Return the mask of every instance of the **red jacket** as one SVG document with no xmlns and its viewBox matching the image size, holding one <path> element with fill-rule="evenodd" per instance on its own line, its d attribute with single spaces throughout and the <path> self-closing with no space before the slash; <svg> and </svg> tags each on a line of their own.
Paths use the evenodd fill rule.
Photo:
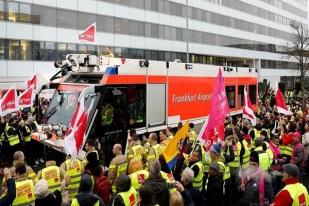
<svg viewBox="0 0 309 206">
<path fill-rule="evenodd" d="M 274 200 L 273 206 L 291 206 L 293 204 L 293 200 L 290 195 L 288 191 L 283 189 L 277 194 Z M 292 178 L 284 180 L 285 185 L 294 184 L 299 182 L 298 178 Z"/>
</svg>

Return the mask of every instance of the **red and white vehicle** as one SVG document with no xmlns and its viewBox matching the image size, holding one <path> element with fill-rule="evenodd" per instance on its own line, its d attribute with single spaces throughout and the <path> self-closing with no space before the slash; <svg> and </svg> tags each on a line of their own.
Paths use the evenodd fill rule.
<svg viewBox="0 0 309 206">
<path fill-rule="evenodd" d="M 232 115 L 242 112 L 244 85 L 247 89 L 253 104 L 257 102 L 257 72 L 254 68 L 226 67 L 210 65 L 158 61 L 102 57 L 97 59 L 93 55 L 68 55 L 66 60 L 54 64 L 63 68 L 61 71 L 63 75 L 59 83 L 51 84 L 56 90 L 44 118 L 44 123 L 51 125 L 58 129 L 67 127 L 71 120 L 81 93 L 85 94 L 86 98 L 79 101 L 85 101 L 85 107 L 93 106 L 88 119 L 87 138 L 99 138 L 102 144 L 104 160 L 108 163 L 112 156 L 112 148 L 115 143 L 121 143 L 125 148 L 129 128 L 135 128 L 139 134 L 160 130 L 169 126 L 175 128 L 180 121 L 189 120 L 197 125 L 202 124 L 209 114 L 212 89 L 219 69 L 222 69 L 230 108 Z M 57 147 L 62 143 L 55 144 L 50 140 L 43 140 L 50 145 Z M 64 133 L 57 131 L 59 137 Z M 37 133 L 34 138 L 38 139 Z"/>
</svg>

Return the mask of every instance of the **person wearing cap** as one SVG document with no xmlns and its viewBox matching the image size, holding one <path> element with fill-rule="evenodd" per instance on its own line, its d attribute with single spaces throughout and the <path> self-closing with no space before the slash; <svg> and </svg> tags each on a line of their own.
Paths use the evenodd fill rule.
<svg viewBox="0 0 309 206">
<path fill-rule="evenodd" d="M 212 205 L 223 206 L 224 199 L 223 196 L 223 186 L 224 182 L 223 179 L 223 175 L 221 171 L 220 172 L 220 167 L 218 163 L 217 162 L 213 162 L 210 164 L 209 171 L 209 175 L 206 186 L 207 188 L 205 193 L 206 199 L 206 205 Z"/>
<path fill-rule="evenodd" d="M 129 176 L 125 174 L 121 174 L 116 180 L 116 188 L 117 194 L 114 196 L 112 204 L 114 206 L 127 206 L 136 205 L 138 201 L 138 198 L 136 190 L 131 186 L 131 181 Z"/>
<path fill-rule="evenodd" d="M 294 135 L 292 143 L 293 147 L 294 146 L 291 158 L 290 163 L 294 164 L 298 167 L 300 172 L 303 173 L 305 169 L 305 156 L 304 147 L 301 141 L 301 135 L 297 130 L 295 133 L 294 131 Z"/>
<path fill-rule="evenodd" d="M 188 166 L 192 169 L 194 173 L 193 186 L 195 188 L 199 190 L 200 191 L 202 190 L 203 178 L 204 173 L 203 168 L 203 164 L 201 160 L 201 152 L 199 149 L 195 149 L 197 150 L 193 151 L 190 157 Z"/>
<path fill-rule="evenodd" d="M 238 203 L 239 206 L 256 205 L 269 205 L 273 200 L 274 195 L 272 186 L 271 181 L 271 177 L 260 168 L 259 160 L 259 156 L 257 152 L 253 151 L 250 155 L 249 167 L 246 172 L 246 173 L 242 178 L 241 189 L 243 193 L 241 198 Z"/>
<path fill-rule="evenodd" d="M 226 138 L 223 148 L 221 148 L 221 144 L 213 144 L 210 150 L 210 154 L 211 162 L 217 162 L 220 168 L 220 173 L 222 173 L 222 177 L 224 181 L 224 187 L 225 191 L 224 198 L 224 205 L 229 206 L 227 205 L 231 205 L 231 201 L 230 201 L 232 194 L 232 188 L 230 176 L 230 169 L 228 163 L 232 161 L 235 158 L 231 140 L 232 139 Z M 229 151 L 229 155 L 228 156 L 227 151 Z"/>
<path fill-rule="evenodd" d="M 48 183 L 45 179 L 41 179 L 36 183 L 34 189 L 36 201 L 35 199 L 35 206 L 61 206 L 62 201 L 61 192 L 58 190 L 54 191 L 56 192 L 51 192 L 49 188 Z"/>
<path fill-rule="evenodd" d="M 272 205 L 270 206 L 305 206 L 309 205 L 309 199 L 308 192 L 305 186 L 299 182 L 298 175 L 299 177 L 299 170 L 297 166 L 293 164 L 285 164 L 287 165 L 283 165 L 283 181 L 285 185 L 285 186 L 276 196 Z"/>
<path fill-rule="evenodd" d="M 272 182 L 275 195 L 282 187 L 281 186 L 282 172 L 281 174 L 282 164 L 284 164 L 285 160 L 282 156 L 280 151 L 279 144 L 279 138 L 277 134 L 273 134 L 271 137 L 269 145 L 269 148 L 272 152 L 274 157 L 271 165 Z"/>
<path fill-rule="evenodd" d="M 243 136 L 243 140 L 239 143 L 241 143 L 240 158 L 240 162 L 242 170 L 243 169 L 247 169 L 249 166 L 249 159 L 252 145 L 251 144 L 251 137 L 248 133 L 248 128 L 243 126 L 242 130 Z"/>
<path fill-rule="evenodd" d="M 255 144 L 256 148 L 254 150 L 259 156 L 259 163 L 261 168 L 265 171 L 269 171 L 271 165 L 273 160 L 273 156 L 272 151 L 268 149 L 264 141 L 263 143 L 263 139 L 262 137 L 258 137 L 257 139 L 256 137 Z"/>
<path fill-rule="evenodd" d="M 77 195 L 72 201 L 72 202 L 71 206 L 104 206 L 104 203 L 102 199 L 92 192 L 92 188 L 94 187 L 91 175 L 85 174 L 81 177 L 81 180 L 78 194 Z"/>
<path fill-rule="evenodd" d="M 297 124 L 293 121 L 290 121 L 286 127 L 286 128 L 287 131 L 285 133 L 284 128 L 281 128 L 282 140 L 282 144 L 278 147 L 280 147 L 281 153 L 287 160 L 287 162 L 289 162 L 291 158 L 293 150 L 293 145 L 294 133 L 295 133 L 297 128 Z"/>
</svg>

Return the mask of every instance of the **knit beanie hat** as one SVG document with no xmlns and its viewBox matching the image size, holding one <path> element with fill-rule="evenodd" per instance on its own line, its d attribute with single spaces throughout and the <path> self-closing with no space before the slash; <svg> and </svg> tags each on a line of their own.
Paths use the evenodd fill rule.
<svg viewBox="0 0 309 206">
<path fill-rule="evenodd" d="M 259 165 L 259 157 L 257 152 L 255 151 L 254 151 L 250 153 L 250 159 L 248 159 L 252 162 L 258 163 Z"/>
<path fill-rule="evenodd" d="M 286 164 L 282 166 L 283 171 L 287 173 L 289 175 L 293 177 L 298 177 L 299 175 L 299 170 L 297 166 L 293 164 L 289 163 L 290 164 Z"/>
<path fill-rule="evenodd" d="M 37 199 L 42 199 L 46 197 L 51 193 L 48 186 L 48 182 L 44 179 L 41 179 L 36 183 L 35 188 L 35 195 Z"/>
<path fill-rule="evenodd" d="M 221 145 L 217 143 L 218 144 L 213 144 L 211 147 L 210 151 L 214 153 L 218 156 L 220 156 L 221 150 Z"/>
</svg>

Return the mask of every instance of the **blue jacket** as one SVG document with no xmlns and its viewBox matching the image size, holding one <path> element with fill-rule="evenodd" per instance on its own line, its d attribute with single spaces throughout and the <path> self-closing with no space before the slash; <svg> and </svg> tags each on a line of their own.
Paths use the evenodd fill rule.
<svg viewBox="0 0 309 206">
<path fill-rule="evenodd" d="M 15 180 L 12 178 L 8 179 L 7 182 L 8 191 L 7 195 L 2 198 L 0 198 L 0 206 L 10 206 L 13 202 L 16 196 L 16 191 Z"/>
</svg>

